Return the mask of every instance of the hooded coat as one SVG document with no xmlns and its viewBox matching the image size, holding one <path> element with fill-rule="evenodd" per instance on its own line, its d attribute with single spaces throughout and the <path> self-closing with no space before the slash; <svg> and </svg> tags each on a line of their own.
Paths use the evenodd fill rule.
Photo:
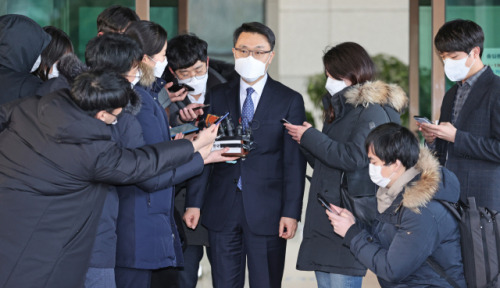
<svg viewBox="0 0 500 288">
<path fill-rule="evenodd" d="M 45 48 L 51 41 L 50 35 L 43 30 L 36 22 L 26 16 L 9 14 L 0 17 L 0 88 L 0 105 L 17 99 L 35 95 L 37 88 L 42 84 L 42 80 L 30 73 L 31 70 L 37 59 Z"/>
<path fill-rule="evenodd" d="M 72 101 L 68 89 L 63 89 L 42 97 L 30 97 L 10 110 L 4 109 L 0 111 L 4 129 L 0 134 L 0 235 L 0 287 L 82 287 L 88 266 L 89 258 L 104 200 L 112 185 L 132 183 L 143 181 L 191 160 L 194 154 L 192 144 L 186 140 L 162 143 L 133 150 L 119 148 L 112 139 L 110 126 L 90 116 Z"/>
<path fill-rule="evenodd" d="M 175 182 L 192 177 L 192 167 L 198 167 L 195 173 L 201 173 L 203 166 L 203 158 L 197 153 L 191 161 L 145 181 L 129 186 L 120 186 L 128 188 L 119 188 L 111 187 L 107 194 L 98 226 L 89 266 L 95 268 L 115 268 L 116 262 L 117 232 L 116 234 L 119 209 L 119 196 L 117 190 L 127 191 L 131 190 L 136 192 L 145 198 L 155 198 L 147 194 L 171 187 Z M 112 140 L 116 142 L 118 146 L 125 148 L 136 148 L 146 145 L 141 125 L 136 117 L 141 110 L 142 103 L 140 95 L 134 94 L 129 103 L 118 116 L 118 122 L 114 125 L 110 126 L 112 135 Z M 67 54 L 59 61 L 58 68 L 61 76 L 47 81 L 38 89 L 37 94 L 41 96 L 60 89 L 69 88 L 75 77 L 88 69 L 74 54 Z M 146 93 L 137 86 L 135 89 L 139 94 Z M 160 237 L 151 237 L 152 240 Z"/>
<path fill-rule="evenodd" d="M 445 168 L 440 168 L 437 160 L 424 147 L 415 168 L 421 172 L 404 187 L 403 191 L 397 196 L 389 208 L 377 216 L 370 230 L 363 230 L 357 225 L 353 225 L 346 234 L 344 240 L 346 245 L 350 245 L 350 249 L 360 262 L 377 275 L 381 287 L 452 287 L 449 283 L 430 267 L 426 260 L 429 256 L 442 267 L 447 275 L 461 287 L 466 287 L 463 269 L 458 222 L 443 204 L 433 200 L 442 200 L 450 202 L 457 202 L 460 194 L 460 185 L 455 175 Z"/>
<path fill-rule="evenodd" d="M 399 123 L 399 114 L 406 106 L 408 101 L 404 92 L 400 87 L 377 81 L 348 87 L 332 96 L 328 94 L 322 99 L 326 111 L 331 103 L 335 110 L 335 118 L 333 122 L 324 121 L 322 132 L 312 128 L 306 130 L 299 141 L 308 162 L 314 169 L 309 194 L 302 241 L 299 251 L 297 266 L 297 270 L 316 271 L 356 276 L 363 276 L 366 272 L 366 268 L 356 260 L 348 248 L 343 245 L 343 239 L 334 233 L 324 209 L 317 200 L 317 193 L 321 194 L 326 200 L 338 206 L 340 205 L 340 191 L 342 171 L 368 175 L 368 160 L 364 144 L 365 139 L 371 130 L 380 125 L 389 122 Z M 372 189 L 375 195 L 376 187 L 367 177 L 363 184 L 366 190 Z"/>
</svg>

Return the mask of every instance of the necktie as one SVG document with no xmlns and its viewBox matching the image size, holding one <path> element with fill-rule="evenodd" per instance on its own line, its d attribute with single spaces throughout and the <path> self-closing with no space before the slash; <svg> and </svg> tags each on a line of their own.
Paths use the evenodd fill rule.
<svg viewBox="0 0 500 288">
<path fill-rule="evenodd" d="M 254 113 L 254 105 L 251 96 L 255 90 L 251 87 L 249 87 L 245 90 L 247 91 L 247 95 L 242 108 L 242 124 L 243 132 L 246 132 L 246 129 L 248 129 L 251 121 L 252 121 Z M 240 190 L 242 190 L 242 188 L 241 175 L 238 181 L 237 186 Z"/>
<path fill-rule="evenodd" d="M 253 118 L 254 112 L 254 105 L 251 96 L 255 90 L 251 87 L 249 87 L 245 90 L 247 91 L 247 95 L 242 108 L 242 123 L 243 131 L 245 132 Z"/>
</svg>

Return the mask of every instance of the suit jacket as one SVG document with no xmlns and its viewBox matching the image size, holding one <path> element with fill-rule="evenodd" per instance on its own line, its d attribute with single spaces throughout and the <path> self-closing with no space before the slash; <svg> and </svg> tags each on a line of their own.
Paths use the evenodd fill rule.
<svg viewBox="0 0 500 288">
<path fill-rule="evenodd" d="M 500 113 L 500 78 L 494 74 L 490 67 L 487 68 L 472 87 L 468 97 L 454 125 L 457 130 L 454 144 L 440 139 L 436 139 L 436 151 L 441 164 L 456 174 L 460 182 L 461 197 L 464 201 L 466 197 L 475 196 L 477 205 L 500 210 Z M 459 85 L 454 85 L 445 95 L 441 109 L 440 123 L 451 121 L 454 99 Z"/>
<path fill-rule="evenodd" d="M 291 123 L 300 124 L 305 120 L 305 111 L 303 99 L 300 94 L 268 77 L 252 121 L 252 134 L 254 138 L 255 147 L 246 158 L 238 160 L 236 164 L 222 163 L 214 164 L 211 172 L 211 167 L 205 167 L 203 174 L 188 183 L 187 207 L 202 207 L 203 223 L 210 230 L 220 231 L 223 227 L 227 216 L 233 204 L 239 177 L 242 177 L 243 202 L 247 222 L 253 233 L 264 235 L 273 235 L 278 234 L 280 217 L 288 217 L 300 220 L 305 180 L 305 160 L 299 149 L 298 143 L 294 141 L 280 122 L 282 118 L 288 119 Z M 211 102 L 208 113 L 223 115 L 228 111 L 235 127 L 238 125 L 241 113 L 239 78 L 218 86 L 210 90 L 207 95 Z"/>
</svg>

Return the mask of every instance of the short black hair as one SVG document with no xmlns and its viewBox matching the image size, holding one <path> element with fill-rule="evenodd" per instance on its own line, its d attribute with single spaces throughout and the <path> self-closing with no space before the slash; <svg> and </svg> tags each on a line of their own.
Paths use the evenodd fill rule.
<svg viewBox="0 0 500 288">
<path fill-rule="evenodd" d="M 73 100 L 81 109 L 86 111 L 89 115 L 93 116 L 98 112 L 103 110 L 107 111 L 111 111 L 118 108 L 122 108 L 126 106 L 134 92 L 131 87 L 130 82 L 119 74 L 114 72 L 104 71 L 88 71 L 90 72 L 85 72 L 76 77 L 71 87 L 71 96 Z"/>
<path fill-rule="evenodd" d="M 152 56 L 161 52 L 167 41 L 167 31 L 163 27 L 156 23 L 150 21 L 140 20 L 142 21 L 133 22 L 129 25 L 125 32 L 125 34 L 137 41 L 143 50 L 143 53 L 147 55 Z"/>
<path fill-rule="evenodd" d="M 193 34 L 185 34 L 183 35 L 179 35 L 175 37 L 168 41 L 167 56 L 169 65 L 173 71 L 180 69 L 187 68 L 193 66 L 198 60 L 202 62 L 207 62 L 207 49 L 208 45 L 207 42 L 201 39 Z"/>
<path fill-rule="evenodd" d="M 127 28 L 130 23 L 135 21 L 139 21 L 140 19 L 134 10 L 130 9 L 130 8 L 118 5 L 112 5 L 104 10 L 98 15 L 97 20 L 97 24 L 98 32 L 108 33 L 111 32 L 119 32 Z"/>
<path fill-rule="evenodd" d="M 474 47 L 480 47 L 480 58 L 483 54 L 484 34 L 481 27 L 473 21 L 460 19 L 456 19 L 445 23 L 439 30 L 434 39 L 434 45 L 439 53 L 461 51 L 469 54 Z"/>
<path fill-rule="evenodd" d="M 348 79 L 354 85 L 374 80 L 376 73 L 376 66 L 367 52 L 361 45 L 353 42 L 344 42 L 329 49 L 323 56 L 323 62 L 325 70 L 334 78 L 338 80 L 343 79 Z"/>
<path fill-rule="evenodd" d="M 115 33 L 107 33 L 99 37 L 95 37 L 88 42 L 85 53 L 86 63 L 92 70 L 107 70 L 122 74 L 127 72 L 141 61 L 143 53 L 141 48 L 138 43 L 128 36 L 126 35 Z"/>
<path fill-rule="evenodd" d="M 275 45 L 275 36 L 273 32 L 270 28 L 263 24 L 258 22 L 247 22 L 249 23 L 244 23 L 234 31 L 233 38 L 233 46 L 235 46 L 238 39 L 241 33 L 245 32 L 252 33 L 257 33 L 262 35 L 266 37 L 271 48 L 271 50 L 273 50 Z"/>
<path fill-rule="evenodd" d="M 34 72 L 38 77 L 44 81 L 48 80 L 48 75 L 51 68 L 61 57 L 68 53 L 73 53 L 74 49 L 71 41 L 68 35 L 62 30 L 53 26 L 46 26 L 42 29 L 51 36 L 51 41 L 41 54 L 41 60 L 39 68 Z"/>
<path fill-rule="evenodd" d="M 365 148 L 368 153 L 370 147 L 373 147 L 373 153 L 388 165 L 400 160 L 403 166 L 408 169 L 414 166 L 417 162 L 419 157 L 420 149 L 418 140 L 412 132 L 406 128 L 396 123 L 386 123 L 377 127 L 370 132 L 365 141 Z"/>
</svg>

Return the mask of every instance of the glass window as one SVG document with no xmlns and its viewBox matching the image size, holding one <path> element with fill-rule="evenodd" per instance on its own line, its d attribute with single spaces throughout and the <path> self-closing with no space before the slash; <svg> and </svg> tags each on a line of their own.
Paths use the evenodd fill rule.
<svg viewBox="0 0 500 288">
<path fill-rule="evenodd" d="M 243 23 L 256 21 L 264 23 L 264 0 L 240 0 L 236 1 L 232 0 L 190 0 L 188 9 L 189 13 L 189 31 L 204 40 L 208 42 L 208 55 L 212 57 L 230 62 L 234 62 L 231 48 L 233 47 L 233 33 L 235 29 Z"/>
<path fill-rule="evenodd" d="M 175 37 L 178 33 L 178 0 L 152 0 L 150 3 L 150 20 L 160 25 L 167 31 L 168 35 L 168 39 Z"/>
<path fill-rule="evenodd" d="M 432 28 L 432 12 L 430 0 L 420 0 L 419 5 L 419 79 L 419 103 L 420 115 L 425 116 L 431 119 L 431 99 L 432 77 L 431 79 L 433 45 Z"/>
</svg>

